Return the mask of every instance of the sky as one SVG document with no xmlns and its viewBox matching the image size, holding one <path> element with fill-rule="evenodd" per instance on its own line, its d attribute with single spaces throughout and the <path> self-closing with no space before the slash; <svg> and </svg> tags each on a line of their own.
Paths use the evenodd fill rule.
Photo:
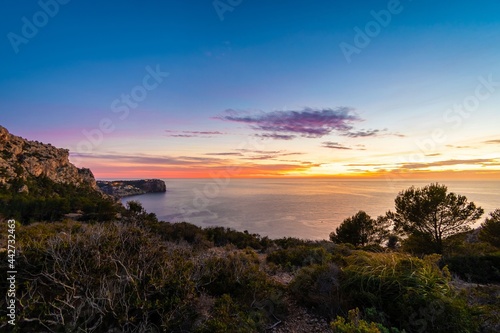
<svg viewBox="0 0 500 333">
<path fill-rule="evenodd" d="M 500 3 L 496 1 L 429 1 L 425 0 L 355 1 L 264 1 L 260 0 L 158 1 L 4 0 L 0 18 L 0 124 L 16 135 L 69 149 L 71 161 L 79 167 L 89 167 L 97 178 L 324 177 L 375 179 L 500 179 Z"/>
</svg>

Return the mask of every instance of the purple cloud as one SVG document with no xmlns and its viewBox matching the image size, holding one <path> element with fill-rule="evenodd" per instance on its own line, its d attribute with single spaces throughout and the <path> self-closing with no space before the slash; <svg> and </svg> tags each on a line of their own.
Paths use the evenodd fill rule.
<svg viewBox="0 0 500 333">
<path fill-rule="evenodd" d="M 254 130 L 266 132 L 271 132 L 272 134 L 262 134 L 261 137 L 289 140 L 296 136 L 315 138 L 327 135 L 334 131 L 347 132 L 353 128 L 352 123 L 361 121 L 362 119 L 355 115 L 352 108 L 344 107 L 339 107 L 334 109 L 330 108 L 319 109 L 305 108 L 300 111 L 275 111 L 266 113 L 250 114 L 233 110 L 226 110 L 226 114 L 213 118 L 221 120 L 247 124 Z"/>
</svg>

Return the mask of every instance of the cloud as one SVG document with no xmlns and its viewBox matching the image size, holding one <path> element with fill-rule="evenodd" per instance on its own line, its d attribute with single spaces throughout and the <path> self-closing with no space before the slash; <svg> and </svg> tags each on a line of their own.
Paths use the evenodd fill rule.
<svg viewBox="0 0 500 333">
<path fill-rule="evenodd" d="M 346 166 L 362 167 L 373 166 L 386 166 L 386 164 L 374 163 L 354 163 L 350 164 L 346 164 Z"/>
<path fill-rule="evenodd" d="M 304 153 L 298 152 L 274 151 L 266 151 L 256 150 L 254 151 L 246 149 L 238 149 L 243 152 L 251 155 L 244 158 L 242 159 L 249 160 L 268 160 L 275 159 L 286 156 L 301 155 Z"/>
<path fill-rule="evenodd" d="M 333 149 L 346 150 L 352 150 L 352 148 L 348 147 L 345 146 L 339 143 L 335 142 L 328 141 L 322 143 L 322 147 Z"/>
<path fill-rule="evenodd" d="M 337 142 L 329 141 L 327 141 L 322 143 L 322 147 L 331 149 L 346 150 L 366 150 L 365 146 L 363 145 L 355 145 L 356 148 L 346 146 Z"/>
<path fill-rule="evenodd" d="M 183 137 L 187 138 L 196 137 L 203 137 L 207 138 L 211 137 L 215 135 L 222 135 L 227 134 L 219 131 L 183 131 L 165 130 L 166 133 L 169 133 L 165 136 L 172 137 Z"/>
<path fill-rule="evenodd" d="M 279 140 L 290 140 L 296 138 L 296 136 L 292 135 L 279 134 L 273 133 L 275 134 L 260 134 L 256 135 L 257 137 L 264 138 L 269 138 Z"/>
<path fill-rule="evenodd" d="M 398 133 L 394 133 L 388 132 L 388 129 L 372 129 L 368 130 L 360 129 L 362 130 L 354 131 L 350 131 L 343 133 L 341 133 L 341 135 L 352 138 L 374 137 L 377 136 L 390 136 L 405 137 L 405 135 Z"/>
<path fill-rule="evenodd" d="M 426 163 L 416 163 L 402 164 L 400 168 L 409 169 L 418 169 L 432 167 L 441 166 L 464 165 L 481 165 L 487 163 L 497 162 L 497 159 L 472 159 L 468 160 L 451 160 L 441 161 Z"/>
<path fill-rule="evenodd" d="M 465 149 L 474 148 L 471 146 L 467 146 L 463 145 L 465 146 L 450 145 L 446 145 L 446 147 L 453 148 L 461 149 Z"/>
<path fill-rule="evenodd" d="M 276 139 L 289 140 L 296 136 L 313 138 L 322 137 L 329 134 L 334 131 L 347 132 L 353 128 L 353 123 L 363 120 L 353 113 L 353 109 L 346 107 L 315 109 L 307 107 L 300 111 L 277 111 L 255 114 L 232 110 L 233 109 L 226 110 L 225 114 L 213 118 L 220 120 L 241 123 L 249 125 L 254 130 L 271 133 L 272 134 L 265 133 L 260 135 L 264 137 Z"/>
<path fill-rule="evenodd" d="M 500 139 L 498 140 L 488 140 L 483 142 L 483 143 L 490 144 L 500 144 Z"/>
<path fill-rule="evenodd" d="M 116 164 L 125 163 L 132 165 L 148 165 L 171 166 L 209 165 L 219 165 L 223 163 L 224 159 L 196 157 L 185 156 L 175 157 L 140 154 L 134 155 L 110 154 L 98 154 L 78 153 L 74 153 L 70 155 L 90 160 L 98 160 L 115 162 Z"/>
<path fill-rule="evenodd" d="M 214 156 L 242 156 L 242 154 L 237 152 L 219 152 L 217 153 L 205 153 L 205 155 Z"/>
<path fill-rule="evenodd" d="M 70 156 L 80 158 L 85 161 L 86 165 L 91 165 L 96 177 L 110 178 L 123 177 L 162 177 L 164 178 L 191 177 L 195 176 L 205 178 L 212 177 L 214 173 L 220 172 L 222 174 L 237 177 L 277 176 L 286 174 L 289 172 L 303 172 L 315 166 L 315 164 L 303 163 L 291 163 L 261 164 L 249 162 L 235 163 L 228 164 L 227 159 L 223 159 L 189 156 L 181 156 L 177 157 L 148 155 L 143 154 L 131 155 L 114 154 L 110 153 L 96 154 L 74 153 Z"/>
<path fill-rule="evenodd" d="M 381 132 L 383 131 L 387 131 L 385 129 L 383 130 L 373 129 L 375 130 L 361 130 L 354 132 L 347 132 L 342 134 L 343 136 L 352 137 L 350 138 L 366 137 L 370 137 L 375 136 Z"/>
<path fill-rule="evenodd" d="M 238 151 L 245 153 L 249 153 L 264 154 L 268 154 L 272 153 L 274 154 L 282 152 L 280 150 L 274 151 L 257 150 L 245 149 L 235 149 Z"/>
</svg>

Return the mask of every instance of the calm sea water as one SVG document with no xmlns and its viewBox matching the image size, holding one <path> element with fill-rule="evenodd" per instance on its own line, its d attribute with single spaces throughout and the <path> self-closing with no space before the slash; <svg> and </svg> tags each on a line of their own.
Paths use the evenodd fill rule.
<svg viewBox="0 0 500 333">
<path fill-rule="evenodd" d="M 220 226 L 229 227 L 241 231 L 245 230 L 274 238 L 289 236 L 307 239 L 328 239 L 329 235 L 344 219 L 353 215 L 359 210 L 363 210 L 373 217 L 384 214 L 388 210 L 394 210 L 394 200 L 399 192 L 412 186 L 422 187 L 430 183 L 423 181 L 400 181 L 391 183 L 386 181 L 343 181 L 327 179 L 236 179 L 225 180 L 204 179 L 164 179 L 167 187 L 167 193 L 149 194 L 124 198 L 122 202 L 133 200 L 140 201 L 148 212 L 154 212 L 160 220 L 172 222 L 186 221 L 203 227 L 212 226 Z M 447 181 L 448 190 L 465 196 L 485 210 L 485 215 L 500 207 L 500 181 Z"/>
</svg>

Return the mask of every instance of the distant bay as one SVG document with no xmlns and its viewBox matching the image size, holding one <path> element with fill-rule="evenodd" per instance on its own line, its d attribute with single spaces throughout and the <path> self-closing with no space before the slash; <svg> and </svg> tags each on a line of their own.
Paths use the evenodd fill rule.
<svg viewBox="0 0 500 333">
<path fill-rule="evenodd" d="M 133 196 L 122 199 L 123 204 L 131 200 L 138 200 L 148 212 L 155 213 L 160 220 L 172 222 L 186 221 L 203 227 L 214 226 L 222 226 L 276 238 L 292 236 L 307 239 L 328 239 L 329 233 L 335 229 L 344 219 L 353 215 L 360 210 L 364 210 L 373 217 L 383 214 L 388 210 L 394 210 L 394 200 L 398 193 L 413 185 L 419 187 L 427 185 L 431 181 L 404 181 L 390 182 L 382 180 L 360 181 L 355 180 L 349 181 L 329 179 L 163 179 L 167 187 L 167 193 L 155 193 Z M 485 216 L 495 209 L 500 207 L 500 181 L 446 181 L 439 182 L 448 186 L 448 191 L 463 195 L 484 209 L 485 213 L 479 222 L 483 221 Z"/>
</svg>

